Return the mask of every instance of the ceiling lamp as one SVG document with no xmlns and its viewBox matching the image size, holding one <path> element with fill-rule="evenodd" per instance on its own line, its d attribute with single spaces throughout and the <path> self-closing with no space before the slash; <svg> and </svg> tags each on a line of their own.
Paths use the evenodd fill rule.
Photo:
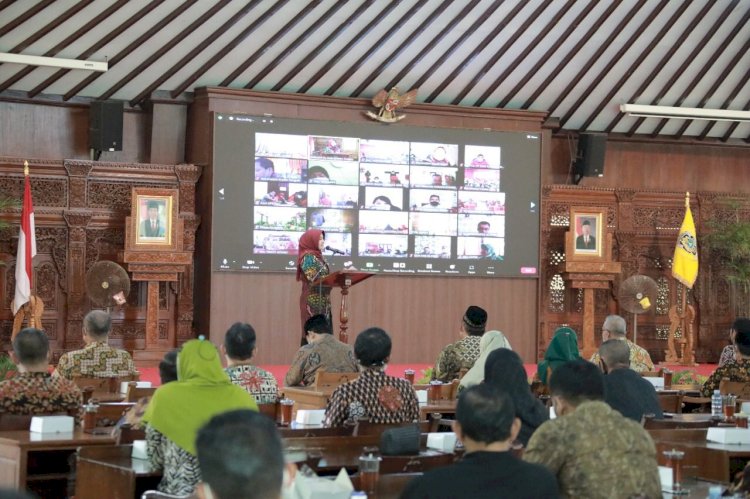
<svg viewBox="0 0 750 499">
<path fill-rule="evenodd" d="M 750 111 L 717 109 L 693 108 L 652 105 L 626 104 L 620 104 L 620 111 L 630 116 L 641 117 L 679 119 L 721 121 L 740 122 L 750 121 Z"/>
<path fill-rule="evenodd" d="M 44 66 L 104 72 L 108 71 L 108 62 L 97 62 L 84 60 L 59 58 L 8 53 L 0 52 L 0 63 L 10 63 L 37 66 Z"/>
</svg>

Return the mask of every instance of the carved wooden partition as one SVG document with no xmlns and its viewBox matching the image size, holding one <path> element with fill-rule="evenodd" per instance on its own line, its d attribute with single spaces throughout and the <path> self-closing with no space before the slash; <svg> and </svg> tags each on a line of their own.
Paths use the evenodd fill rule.
<svg viewBox="0 0 750 499">
<path fill-rule="evenodd" d="M 618 308 L 617 291 L 621 282 L 633 274 L 646 274 L 658 283 L 658 295 L 652 311 L 638 316 L 638 344 L 647 349 L 655 362 L 663 360 L 669 328 L 668 309 L 678 301 L 680 284 L 671 277 L 671 264 L 677 236 L 684 214 L 685 192 L 623 189 L 600 189 L 558 185 L 543 186 L 541 218 L 541 276 L 540 285 L 538 351 L 541 358 L 556 328 L 562 325 L 569 325 L 580 334 L 582 326 L 583 294 L 567 285 L 562 276 L 565 260 L 565 233 L 568 229 L 570 206 L 604 206 L 608 209 L 606 222 L 613 235 L 613 260 L 622 262 L 622 272 L 609 289 L 596 290 L 595 298 L 597 346 L 601 341 L 600 325 L 608 314 L 616 313 L 626 318 L 629 334 L 633 327 L 633 315 Z M 688 291 L 688 302 L 696 307 L 696 361 L 717 363 L 721 350 L 728 342 L 728 331 L 735 317 L 730 297 L 730 287 L 720 263 L 701 243 L 710 230 L 710 221 L 738 216 L 750 221 L 748 198 L 723 193 L 691 192 L 691 208 L 696 225 L 699 250 L 699 275 L 693 290 Z M 740 208 L 733 207 L 733 203 L 740 203 Z"/>
<path fill-rule="evenodd" d="M 35 211 L 37 247 L 38 254 L 34 259 L 34 291 L 46 302 L 42 323 L 50 339 L 55 363 L 63 351 L 79 348 L 82 344 L 81 332 L 83 316 L 93 307 L 85 295 L 85 274 L 99 260 L 117 260 L 118 251 L 123 250 L 125 217 L 130 214 L 132 186 L 179 188 L 179 217 L 183 220 L 185 249 L 194 252 L 195 233 L 201 219 L 195 214 L 195 185 L 201 173 L 200 167 L 188 164 L 170 165 L 96 162 L 77 160 L 29 160 L 32 195 Z M 159 339 L 176 346 L 193 337 L 193 264 L 177 282 L 161 285 L 159 291 Z M 15 286 L 14 274 L 20 208 L 0 214 L 12 226 L 0 232 L 0 259 L 7 265 L 0 268 L 0 349 L 8 351 L 13 317 L 10 308 Z M 126 306 L 112 310 L 113 326 L 110 343 L 132 351 L 145 349 L 146 283 L 133 282 Z M 0 158 L 0 194 L 21 201 L 23 181 L 23 158 Z"/>
</svg>

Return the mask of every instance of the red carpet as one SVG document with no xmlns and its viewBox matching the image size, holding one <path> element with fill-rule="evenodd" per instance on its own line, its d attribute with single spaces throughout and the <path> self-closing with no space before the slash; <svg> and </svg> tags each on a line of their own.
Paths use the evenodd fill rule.
<svg viewBox="0 0 750 499">
<path fill-rule="evenodd" d="M 422 372 L 433 366 L 426 364 L 393 364 L 387 366 L 386 373 L 392 376 L 403 377 L 404 369 L 412 369 L 416 371 L 415 379 L 418 380 L 422 377 Z M 657 368 L 667 367 L 674 372 L 687 371 L 693 371 L 702 376 L 709 376 L 716 368 L 717 364 L 701 364 L 692 368 L 679 365 L 659 365 Z M 283 379 L 289 367 L 288 365 L 265 365 L 260 367 L 272 373 L 278 381 L 279 386 L 283 386 Z M 141 378 L 142 381 L 150 381 L 154 386 L 158 386 L 160 382 L 157 368 L 140 368 Z M 536 374 L 536 364 L 525 364 L 527 375 L 530 379 Z"/>
</svg>

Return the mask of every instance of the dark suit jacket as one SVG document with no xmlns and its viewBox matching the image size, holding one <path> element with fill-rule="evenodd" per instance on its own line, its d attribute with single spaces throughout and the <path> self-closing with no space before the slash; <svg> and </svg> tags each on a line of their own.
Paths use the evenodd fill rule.
<svg viewBox="0 0 750 499">
<path fill-rule="evenodd" d="M 147 219 L 142 221 L 140 227 L 140 237 L 165 237 L 165 229 L 158 218 L 157 221 L 156 229 L 151 229 L 151 220 Z"/>
<path fill-rule="evenodd" d="M 589 236 L 588 245 L 584 241 L 584 236 L 582 235 L 576 238 L 576 249 L 580 249 L 595 250 L 596 248 L 596 240 L 594 236 Z"/>
<path fill-rule="evenodd" d="M 626 417 L 640 423 L 644 414 L 653 413 L 658 420 L 664 417 L 654 386 L 639 374 L 631 369 L 615 369 L 604 377 L 605 393 L 605 402 Z"/>
</svg>

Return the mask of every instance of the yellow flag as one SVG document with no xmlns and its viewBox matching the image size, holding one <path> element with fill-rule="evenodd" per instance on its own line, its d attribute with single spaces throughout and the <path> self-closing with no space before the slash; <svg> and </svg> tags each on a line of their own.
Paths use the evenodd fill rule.
<svg viewBox="0 0 750 499">
<path fill-rule="evenodd" d="M 698 252 L 695 226 L 689 204 L 689 194 L 686 200 L 686 212 L 680 230 L 673 257 L 672 276 L 688 288 L 692 288 L 697 277 L 698 271 Z"/>
</svg>

